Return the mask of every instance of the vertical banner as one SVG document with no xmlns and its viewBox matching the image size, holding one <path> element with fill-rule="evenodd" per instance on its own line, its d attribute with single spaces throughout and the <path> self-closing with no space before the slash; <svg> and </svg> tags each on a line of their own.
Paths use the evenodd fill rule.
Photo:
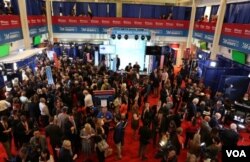
<svg viewBox="0 0 250 162">
<path fill-rule="evenodd" d="M 54 62 L 54 66 L 59 69 L 60 67 L 60 63 L 55 52 L 53 54 Z"/>
<path fill-rule="evenodd" d="M 47 66 L 46 69 L 46 74 L 48 82 L 49 86 L 50 85 L 54 84 L 53 76 L 52 75 L 52 71 L 50 66 Z"/>
</svg>

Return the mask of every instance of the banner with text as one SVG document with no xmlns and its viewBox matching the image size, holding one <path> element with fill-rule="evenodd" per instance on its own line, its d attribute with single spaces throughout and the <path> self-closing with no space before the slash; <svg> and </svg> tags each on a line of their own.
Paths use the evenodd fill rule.
<svg viewBox="0 0 250 162">
<path fill-rule="evenodd" d="M 22 39 L 23 37 L 21 27 L 20 17 L 19 16 L 9 15 L 0 15 L 0 44 L 8 43 L 11 42 Z"/>
<path fill-rule="evenodd" d="M 198 38 L 196 39 L 204 40 L 204 41 L 212 43 L 213 41 L 215 29 L 215 25 L 216 25 L 215 23 L 201 22 L 196 22 L 194 27 L 193 38 Z"/>
<path fill-rule="evenodd" d="M 109 30 L 110 28 L 115 27 L 128 28 L 126 29 L 133 28 L 144 28 L 152 30 L 156 31 L 156 35 L 165 36 L 173 36 L 186 37 L 188 34 L 189 25 L 189 21 L 162 20 L 143 19 L 129 18 L 109 18 L 95 17 L 91 19 L 87 17 L 73 17 L 57 16 L 53 16 L 52 20 L 53 22 L 53 32 L 56 33 L 73 33 L 96 34 L 108 34 L 106 33 L 112 34 Z"/>
<path fill-rule="evenodd" d="M 221 36 L 219 44 L 226 47 L 234 49 L 250 54 L 250 24 L 224 24 L 222 28 Z"/>
<path fill-rule="evenodd" d="M 28 16 L 28 22 L 30 30 L 30 36 L 32 37 L 37 35 L 44 34 L 48 32 L 46 17 L 44 16 Z"/>
</svg>

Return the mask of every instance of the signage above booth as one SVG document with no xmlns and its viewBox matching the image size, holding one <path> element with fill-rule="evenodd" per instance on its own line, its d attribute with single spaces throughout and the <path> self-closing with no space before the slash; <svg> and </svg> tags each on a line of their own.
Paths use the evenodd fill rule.
<svg viewBox="0 0 250 162">
<path fill-rule="evenodd" d="M 213 41 L 215 29 L 216 24 L 215 23 L 201 22 L 196 22 L 194 28 L 194 30 L 193 37 L 201 40 L 205 40 L 204 41 L 212 43 Z"/>
<path fill-rule="evenodd" d="M 250 24 L 223 24 L 220 40 L 219 44 L 223 46 L 241 51 L 250 54 Z M 194 30 L 193 37 L 204 41 L 212 43 L 213 41 L 215 29 L 215 23 L 200 22 L 196 22 L 194 28 Z"/>
<path fill-rule="evenodd" d="M 52 20 L 53 22 L 53 32 L 56 33 L 68 33 L 101 34 L 107 34 L 109 29 L 113 27 L 130 28 L 143 28 L 153 30 L 155 31 L 156 35 L 169 36 L 175 36 L 186 37 L 188 33 L 189 25 L 189 21 L 161 20 L 148 19 L 128 18 L 111 18 L 95 17 L 91 19 L 87 17 L 75 17 L 57 16 L 53 16 Z"/>
<path fill-rule="evenodd" d="M 220 45 L 230 48 L 234 49 L 250 54 L 250 24 L 224 24 L 222 30 L 220 41 Z"/>
<path fill-rule="evenodd" d="M 1 15 L 0 18 L 0 44 L 2 44 L 6 43 L 11 42 L 22 39 L 23 36 L 22 35 L 21 25 L 20 18 L 19 16 L 9 15 Z"/>
<path fill-rule="evenodd" d="M 46 17 L 44 16 L 28 16 L 28 22 L 30 30 L 30 36 L 32 37 L 38 35 L 43 34 L 48 32 L 47 25 Z"/>
</svg>

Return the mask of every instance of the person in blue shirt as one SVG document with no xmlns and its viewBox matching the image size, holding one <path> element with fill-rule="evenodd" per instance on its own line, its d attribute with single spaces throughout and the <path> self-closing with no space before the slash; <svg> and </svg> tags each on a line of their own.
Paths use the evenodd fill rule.
<svg viewBox="0 0 250 162">
<path fill-rule="evenodd" d="M 110 123 L 113 119 L 113 116 L 111 112 L 109 111 L 108 111 L 107 107 L 102 107 L 100 112 L 98 113 L 97 118 L 102 119 L 103 119 L 104 123 L 103 127 L 105 132 L 106 138 L 108 138 Z"/>
</svg>

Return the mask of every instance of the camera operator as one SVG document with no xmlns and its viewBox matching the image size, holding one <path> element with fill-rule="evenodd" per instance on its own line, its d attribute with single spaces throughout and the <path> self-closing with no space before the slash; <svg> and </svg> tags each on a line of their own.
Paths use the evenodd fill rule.
<svg viewBox="0 0 250 162">
<path fill-rule="evenodd" d="M 177 158 L 176 151 L 175 147 L 174 147 L 169 139 L 169 135 L 168 133 L 164 133 L 159 143 L 159 149 L 155 156 L 156 159 L 160 158 L 162 159 L 161 162 L 177 162 Z"/>
</svg>

